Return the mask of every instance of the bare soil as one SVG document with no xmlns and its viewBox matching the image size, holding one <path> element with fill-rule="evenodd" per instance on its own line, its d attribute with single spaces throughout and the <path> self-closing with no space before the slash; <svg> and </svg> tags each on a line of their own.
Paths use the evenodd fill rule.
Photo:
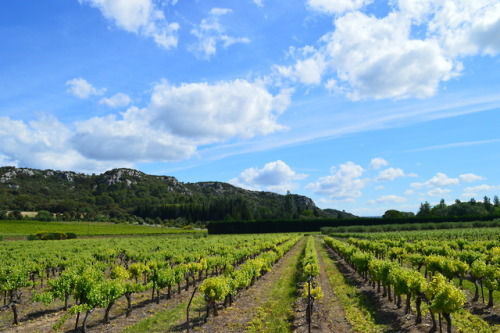
<svg viewBox="0 0 500 333">
<path fill-rule="evenodd" d="M 337 297 L 334 292 L 329 280 L 325 267 L 322 256 L 318 255 L 320 267 L 320 274 L 317 281 L 320 286 L 323 293 L 323 298 L 314 302 L 311 323 L 311 332 L 320 333 L 324 333 L 339 332 L 337 333 L 351 332 L 351 327 L 345 317 L 344 311 Z M 294 333 L 304 333 L 309 332 L 309 323 L 307 322 L 306 313 L 307 301 L 303 298 L 299 298 L 296 304 L 296 319 L 294 323 L 297 328 Z M 321 251 L 319 242 L 315 242 L 317 251 Z"/>
<path fill-rule="evenodd" d="M 304 240 L 301 240 L 274 265 L 271 271 L 262 276 L 254 285 L 247 289 L 240 292 L 236 297 L 232 305 L 224 309 L 220 308 L 219 316 L 215 317 L 211 316 L 206 323 L 195 328 L 196 332 L 218 333 L 235 332 L 245 332 L 249 322 L 253 319 L 259 308 L 263 306 L 268 298 L 275 282 L 283 276 L 283 270 L 293 258 L 303 247 Z"/>
</svg>

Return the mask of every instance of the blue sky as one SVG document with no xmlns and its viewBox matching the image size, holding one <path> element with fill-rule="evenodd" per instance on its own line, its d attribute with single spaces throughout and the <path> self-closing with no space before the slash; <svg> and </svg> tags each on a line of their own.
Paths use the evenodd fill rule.
<svg viewBox="0 0 500 333">
<path fill-rule="evenodd" d="M 319 207 L 342 209 L 363 216 L 382 215 L 388 208 L 416 212 L 421 202 L 438 203 L 442 197 L 447 203 L 500 194 L 500 132 L 500 4 L 497 0 L 468 1 L 395 0 L 387 1 L 353 0 L 287 0 L 193 1 L 185 0 L 25 0 L 3 2 L 0 8 L 0 165 L 97 173 L 119 167 L 130 167 L 151 174 L 176 176 L 182 182 L 223 181 L 249 189 L 301 194 L 311 197 Z"/>
</svg>

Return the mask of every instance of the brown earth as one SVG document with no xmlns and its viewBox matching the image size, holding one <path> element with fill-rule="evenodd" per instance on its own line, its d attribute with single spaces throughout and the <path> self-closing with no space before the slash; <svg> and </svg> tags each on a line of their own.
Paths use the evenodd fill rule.
<svg viewBox="0 0 500 333">
<path fill-rule="evenodd" d="M 304 243 L 304 239 L 302 239 L 273 266 L 272 270 L 263 276 L 252 286 L 248 289 L 241 291 L 236 297 L 232 305 L 223 310 L 221 309 L 218 317 L 211 316 L 206 324 L 194 328 L 196 332 L 218 333 L 235 332 L 245 332 L 247 326 L 259 309 L 266 301 L 275 283 L 283 274 L 284 269 L 303 247 Z"/>
<path fill-rule="evenodd" d="M 344 311 L 337 297 L 334 292 L 329 280 L 325 267 L 322 256 L 318 255 L 320 267 L 320 274 L 317 281 L 320 286 L 323 293 L 323 298 L 314 302 L 313 309 L 313 313 L 311 317 L 311 332 L 324 333 L 339 332 L 337 333 L 351 332 L 351 327 L 345 317 Z M 299 298 L 296 304 L 296 319 L 294 323 L 297 328 L 293 333 L 305 333 L 309 331 L 309 324 L 307 323 L 306 314 L 307 301 L 303 298 Z M 317 251 L 320 251 L 322 245 L 317 240 L 316 245 Z"/>
</svg>

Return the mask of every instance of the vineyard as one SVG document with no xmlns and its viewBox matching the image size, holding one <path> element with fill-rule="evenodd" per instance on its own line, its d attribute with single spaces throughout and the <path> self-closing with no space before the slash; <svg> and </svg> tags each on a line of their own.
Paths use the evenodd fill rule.
<svg viewBox="0 0 500 333">
<path fill-rule="evenodd" d="M 228 235 L 206 236 L 202 234 L 143 237 L 0 242 L 0 284 L 2 299 L 0 305 L 0 331 L 11 332 L 195 332 L 425 332 L 436 331 L 459 332 L 500 332 L 500 228 L 371 233 L 340 233 L 327 236 L 295 234 Z"/>
</svg>

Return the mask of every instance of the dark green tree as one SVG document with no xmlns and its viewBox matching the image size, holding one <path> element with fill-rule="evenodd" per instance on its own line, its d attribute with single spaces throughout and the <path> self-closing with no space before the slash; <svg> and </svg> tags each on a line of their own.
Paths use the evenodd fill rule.
<svg viewBox="0 0 500 333">
<path fill-rule="evenodd" d="M 401 212 L 397 210 L 391 209 L 392 210 L 387 210 L 382 217 L 385 219 L 401 219 L 404 217 L 402 213 L 403 212 Z"/>
<path fill-rule="evenodd" d="M 422 217 L 426 217 L 431 216 L 431 205 L 427 201 L 423 203 L 421 203 L 419 210 L 417 214 L 417 216 Z"/>
<path fill-rule="evenodd" d="M 36 220 L 41 221 L 53 221 L 54 219 L 53 214 L 48 211 L 44 210 L 40 210 L 35 217 Z"/>
</svg>

